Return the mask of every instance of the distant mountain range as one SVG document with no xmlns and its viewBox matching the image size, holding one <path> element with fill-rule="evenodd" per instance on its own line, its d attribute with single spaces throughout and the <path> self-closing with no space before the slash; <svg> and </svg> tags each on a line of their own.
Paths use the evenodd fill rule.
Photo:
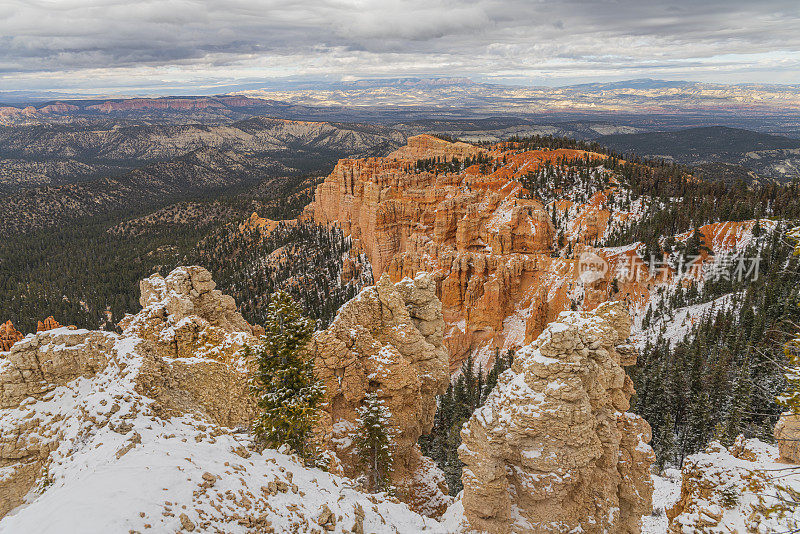
<svg viewBox="0 0 800 534">
<path fill-rule="evenodd" d="M 37 188 L 67 187 L 67 198 L 86 198 L 89 208 L 94 195 L 81 184 L 120 177 L 136 169 L 180 158 L 196 151 L 215 151 L 205 155 L 213 163 L 231 152 L 248 160 L 243 168 L 258 168 L 259 176 L 324 170 L 342 156 L 383 155 L 413 134 L 440 133 L 471 142 L 494 142 L 514 137 L 545 135 L 597 141 L 616 151 L 666 159 L 697 167 L 699 175 L 715 179 L 775 179 L 785 181 L 800 177 L 800 85 L 729 85 L 647 79 L 549 88 L 477 83 L 465 78 L 400 78 L 343 81 L 334 83 L 299 82 L 223 95 L 35 100 L 33 94 L 14 93 L 11 99 L 30 98 L 27 104 L 0 106 L 0 196 Z M 7 198 L 4 205 L 36 210 L 28 205 L 29 200 Z M 34 195 L 45 204 L 60 193 L 53 190 Z M 82 200 L 75 213 L 84 210 Z M 153 191 L 165 191 L 159 184 Z"/>
<path fill-rule="evenodd" d="M 251 84 L 223 95 L 193 96 L 170 96 L 155 98 L 64 98 L 51 93 L 0 93 L 0 114 L 0 124 L 48 123 L 98 117 L 213 123 L 233 121 L 256 115 L 306 120 L 395 123 L 434 118 L 451 119 L 502 117 L 519 117 L 539 123 L 601 121 L 648 131 L 722 125 L 800 138 L 800 85 L 749 84 L 731 85 L 647 79 L 553 87 L 518 86 L 476 82 L 463 78 L 400 78 L 323 82 L 305 81 Z"/>
<path fill-rule="evenodd" d="M 250 187 L 266 179 L 328 173 L 339 158 L 382 155 L 398 147 L 406 138 L 398 131 L 377 126 L 277 120 L 266 118 L 253 118 L 223 126 L 185 125 L 119 125 L 100 128 L 98 124 L 41 125 L 0 128 L 0 203 L 4 211 L 0 224 L 0 235 L 56 226 L 74 219 L 142 208 L 159 207 L 177 201 Z"/>
</svg>

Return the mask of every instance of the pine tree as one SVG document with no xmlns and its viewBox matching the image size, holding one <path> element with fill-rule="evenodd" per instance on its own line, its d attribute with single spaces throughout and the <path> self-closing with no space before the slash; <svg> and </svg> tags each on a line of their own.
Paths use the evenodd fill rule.
<svg viewBox="0 0 800 534">
<path fill-rule="evenodd" d="M 260 412 L 255 421 L 253 429 L 260 442 L 269 447 L 276 448 L 285 443 L 305 460 L 313 460 L 316 453 L 312 440 L 312 430 L 318 416 L 318 410 L 322 402 L 324 391 L 323 384 L 313 375 L 313 363 L 303 358 L 302 351 L 314 332 L 314 322 L 302 314 L 297 304 L 285 293 L 279 291 L 272 296 L 266 315 L 265 333 L 261 339 L 262 344 L 253 348 L 251 354 L 255 357 L 256 369 L 251 381 L 251 391 L 255 395 Z"/>
<path fill-rule="evenodd" d="M 367 393 L 362 406 L 358 408 L 357 430 L 354 441 L 355 448 L 366 471 L 366 486 L 368 491 L 375 492 L 390 490 L 390 474 L 392 470 L 393 456 L 393 450 L 392 437 L 389 425 L 391 414 L 376 393 Z"/>
<path fill-rule="evenodd" d="M 787 359 L 787 363 L 785 367 L 785 376 L 787 387 L 783 394 L 777 398 L 777 402 L 785 412 L 795 415 L 800 415 L 800 334 L 785 345 L 784 350 Z M 794 250 L 794 256 L 800 256 L 800 227 L 796 227 L 788 234 L 797 244 Z"/>
<path fill-rule="evenodd" d="M 463 489 L 461 479 L 463 465 L 458 457 L 457 450 L 461 443 L 461 431 L 464 424 L 478 407 L 482 406 L 497 383 L 500 374 L 511 366 L 513 361 L 513 351 L 509 350 L 503 353 L 496 349 L 493 366 L 485 377 L 481 368 L 476 377 L 474 361 L 471 356 L 462 364 L 461 373 L 448 387 L 446 393 L 438 398 L 438 409 L 434 419 L 434 426 L 430 435 L 421 437 L 419 442 L 424 455 L 431 457 L 444 473 L 450 495 L 456 495 Z"/>
<path fill-rule="evenodd" d="M 749 359 L 746 358 L 741 367 L 733 383 L 730 406 L 724 425 L 724 435 L 720 437 L 724 445 L 728 446 L 732 444 L 741 431 L 746 417 L 746 412 L 750 404 L 750 393 L 751 385 L 748 378 L 751 373 Z"/>
</svg>

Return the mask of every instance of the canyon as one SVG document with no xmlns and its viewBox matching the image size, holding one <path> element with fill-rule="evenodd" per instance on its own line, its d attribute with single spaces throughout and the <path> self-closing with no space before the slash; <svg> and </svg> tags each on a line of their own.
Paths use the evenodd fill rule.
<svg viewBox="0 0 800 534">
<path fill-rule="evenodd" d="M 208 270 L 198 265 L 145 271 L 138 293 L 141 309 L 125 317 L 113 332 L 62 327 L 53 316 L 38 322 L 35 334 L 22 335 L 17 316 L 0 327 L 0 430 L 0 533 L 20 531 L 59 532 L 46 510 L 64 509 L 71 496 L 105 509 L 91 518 L 99 528 L 240 532 L 313 531 L 458 533 L 476 529 L 498 534 L 571 530 L 646 533 L 732 527 L 743 531 L 761 521 L 783 528 L 791 521 L 764 508 L 784 491 L 767 472 L 797 462 L 797 417 L 783 416 L 775 429 L 778 447 L 740 437 L 685 457 L 682 474 L 673 468 L 652 475 L 651 426 L 632 409 L 637 353 L 651 342 L 684 343 L 694 325 L 733 302 L 733 293 L 705 302 L 683 302 L 644 323 L 644 315 L 696 282 L 710 280 L 710 268 L 734 254 L 783 236 L 781 220 L 719 220 L 655 240 L 663 265 L 650 270 L 643 260 L 653 244 L 636 241 L 625 229 L 666 209 L 668 201 L 634 191 L 615 158 L 604 153 L 519 141 L 473 144 L 420 134 L 403 145 L 375 136 L 373 148 L 389 155 L 343 158 L 314 190 L 314 199 L 298 219 L 270 220 L 243 206 L 181 204 L 114 226 L 110 234 L 128 239 L 155 226 L 225 221 L 215 241 L 199 241 L 207 252 L 219 248 L 214 265 L 238 272 L 222 293 Z M 306 350 L 327 392 L 316 433 L 324 450 L 334 455 L 326 472 L 306 466 L 286 450 L 260 450 L 247 430 L 257 410 L 246 383 L 253 366 L 241 348 L 256 344 L 262 331 L 243 309 L 253 293 L 264 299 L 278 286 L 315 295 L 314 307 L 332 307 Z M 440 467 L 420 450 L 419 439 L 433 429 L 439 401 L 470 360 L 486 371 L 499 351 L 513 353 L 513 361 L 460 431 L 463 496 L 449 495 Z M 395 457 L 391 495 L 368 495 L 358 481 L 365 473 L 351 442 L 358 411 L 368 395 L 376 395 L 389 410 Z M 294 268 L 280 279 L 268 268 L 261 278 L 255 266 L 291 265 L 296 260 L 319 272 L 335 265 L 324 281 Z M 221 182 L 232 176 L 228 162 L 210 167 L 198 161 L 199 176 Z M 327 227 L 339 227 L 328 237 L 338 246 L 313 255 L 291 235 L 322 244 Z M 114 507 L 107 494 L 121 472 L 136 473 L 120 483 L 127 507 Z M 697 264 L 681 275 L 674 260 L 691 245 L 697 249 Z M 731 491 L 766 490 L 772 500 L 731 499 Z M 138 498 L 142 486 L 166 498 L 163 505 Z M 280 123 L 288 139 L 296 125 Z M 334 298 L 335 288 L 348 283 L 348 291 Z M 675 498 L 664 498 L 668 477 Z M 334 133 L 346 146 L 351 134 Z M 276 249 L 258 248 L 275 238 Z"/>
<path fill-rule="evenodd" d="M 423 271 L 433 273 L 447 326 L 445 337 L 453 372 L 469 356 L 486 365 L 497 351 L 514 350 L 532 342 L 563 310 L 591 310 L 606 300 L 621 300 L 634 313 L 650 304 L 653 289 L 663 283 L 703 279 L 716 256 L 742 252 L 752 241 L 757 221 L 715 222 L 697 228 L 702 246 L 696 262 L 685 273 L 677 271 L 675 261 L 666 255 L 653 270 L 645 263 L 646 247 L 641 241 L 614 247 L 600 245 L 604 240 L 658 208 L 660 200 L 634 195 L 618 174 L 605 165 L 608 155 L 573 149 L 532 149 L 510 142 L 482 146 L 449 141 L 429 135 L 409 137 L 406 145 L 382 158 L 343 159 L 315 190 L 313 202 L 306 207 L 301 218 L 341 228 L 367 254 L 377 279 L 385 273 L 395 282 Z M 575 175 L 573 184 L 554 184 L 562 176 Z M 775 221 L 758 221 L 763 231 L 775 229 Z M 676 244 L 686 243 L 691 233 L 673 235 Z M 528 192 L 523 182 L 539 190 Z"/>
<path fill-rule="evenodd" d="M 243 430 L 251 424 L 257 408 L 246 384 L 254 365 L 242 347 L 255 345 L 262 330 L 245 322 L 232 298 L 218 291 L 209 271 L 197 266 L 178 267 L 165 277 L 155 274 L 140 282 L 141 311 L 122 320 L 119 333 L 64 328 L 48 318 L 42 331 L 25 337 L 0 356 L 0 424 L 4 430 L 0 443 L 0 531 L 38 527 L 41 533 L 69 527 L 78 517 L 59 506 L 42 516 L 37 511 L 74 493 L 105 510 L 91 515 L 88 524 L 138 530 L 145 528 L 238 532 L 279 532 L 299 527 L 356 532 L 420 531 L 451 533 L 485 525 L 475 519 L 497 495 L 476 497 L 471 478 L 480 465 L 514 465 L 513 457 L 503 458 L 486 442 L 464 441 L 469 446 L 463 503 L 445 495 L 446 484 L 431 460 L 422 456 L 416 440 L 432 426 L 437 397 L 448 386 L 448 356 L 443 340 L 444 322 L 432 275 L 425 274 L 393 284 L 386 273 L 375 286 L 367 287 L 343 307 L 330 327 L 316 333 L 306 351 L 327 391 L 318 431 L 322 446 L 336 455 L 328 473 L 302 466 L 297 458 L 255 446 Z M 593 414 L 580 429 L 599 438 L 572 444 L 579 472 L 616 473 L 635 488 L 604 486 L 603 495 L 626 511 L 618 520 L 632 533 L 649 505 L 648 481 L 639 476 L 651 459 L 646 423 L 625 412 L 632 387 L 620 365 L 633 356 L 625 342 L 631 321 L 620 303 L 602 305 L 595 311 L 561 318 L 527 350 L 568 366 L 583 353 L 592 354 L 583 367 L 563 374 L 556 365 L 552 370 L 575 388 L 586 378 L 598 388 L 572 395 Z M 389 409 L 395 453 L 392 479 L 398 500 L 381 494 L 367 497 L 353 485 L 363 467 L 354 457 L 351 442 L 356 410 L 368 392 L 378 393 Z M 499 418 L 512 426 L 526 425 L 527 402 L 507 386 L 524 374 L 534 390 L 550 391 L 527 374 L 536 366 L 520 357 L 484 410 L 516 403 L 519 409 Z M 162 505 L 132 495 L 155 484 L 167 499 Z M 601 430 L 608 426 L 606 401 L 621 411 L 610 438 Z M 599 467 L 614 448 L 627 460 L 602 471 Z M 546 434 L 528 431 L 524 447 L 547 441 Z M 109 495 L 131 495 L 124 509 L 111 505 Z M 576 322 L 593 326 L 572 331 L 569 343 L 562 327 Z M 560 412 L 544 424 L 554 428 L 572 417 Z M 533 480 L 531 491 L 547 491 L 551 478 Z M 551 471 L 553 465 L 521 465 L 522 471 Z M 213 504 L 233 489 L 236 496 L 229 506 Z M 531 506 L 521 493 L 513 509 Z M 566 399 L 559 394 L 551 397 L 554 407 Z M 474 421 L 464 432 L 479 435 Z M 505 527 L 488 526 L 489 532 L 506 532 Z M 122 481 L 114 473 L 122 468 L 127 473 Z M 158 464 L 158 473 L 148 474 L 149 466 Z M 115 492 L 108 492 L 109 481 L 114 480 Z M 331 491 L 341 497 L 330 501 Z"/>
<path fill-rule="evenodd" d="M 629 412 L 633 386 L 623 368 L 635 363 L 637 351 L 629 341 L 632 321 L 622 301 L 600 303 L 591 311 L 565 311 L 531 343 L 523 346 L 488 398 L 462 428 L 463 496 L 449 497 L 437 467 L 419 452 L 416 440 L 430 429 L 438 395 L 448 383 L 448 357 L 443 338 L 445 325 L 433 275 L 425 273 L 393 284 L 388 273 L 341 308 L 331 327 L 316 333 L 306 352 L 326 387 L 326 401 L 317 431 L 322 447 L 335 454 L 326 472 L 304 466 L 297 456 L 256 446 L 246 429 L 257 410 L 246 383 L 252 365 L 241 348 L 257 343 L 261 330 L 242 319 L 232 298 L 220 292 L 207 269 L 193 266 L 176 268 L 166 277 L 154 274 L 140 282 L 141 310 L 120 323 L 120 333 L 65 328 L 44 320 L 51 328 L 25 337 L 0 354 L 0 473 L 0 532 L 55 533 L 77 528 L 276 533 L 294 529 L 357 533 L 426 532 L 449 534 L 483 531 L 493 534 L 567 531 L 644 533 L 738 527 L 742 532 L 766 524 L 778 529 L 792 524 L 795 511 L 781 503 L 780 496 L 800 488 L 800 478 L 790 473 L 775 477 L 771 472 L 788 467 L 774 446 L 742 438 L 726 449 L 717 443 L 686 459 L 674 500 L 665 500 L 662 477 L 649 475 L 653 458 L 648 422 Z M 393 479 L 397 497 L 363 493 L 356 482 L 364 465 L 354 459 L 351 440 L 355 411 L 369 391 L 378 394 L 389 407 L 396 451 Z M 655 515 L 654 480 L 660 507 L 667 503 L 666 517 Z M 732 494 L 754 488 L 759 494 L 733 499 Z M 163 495 L 163 503 L 145 496 Z"/>
<path fill-rule="evenodd" d="M 470 354 L 484 363 L 497 351 L 518 348 L 533 341 L 559 313 L 576 305 L 588 311 L 611 296 L 613 274 L 627 262 L 642 263 L 634 248 L 626 252 L 590 246 L 609 228 L 636 215 L 632 212 L 610 211 L 605 206 L 613 192 L 613 186 L 592 196 L 587 203 L 559 201 L 554 209 L 529 195 L 517 179 L 554 163 L 606 158 L 600 154 L 567 149 L 545 150 L 519 150 L 511 143 L 497 145 L 487 149 L 425 135 L 409 138 L 408 144 L 384 158 L 342 159 L 328 178 L 316 188 L 314 200 L 304 211 L 303 218 L 341 227 L 344 233 L 352 236 L 369 256 L 376 278 L 385 273 L 395 282 L 424 270 L 433 273 L 448 327 L 445 337 L 453 370 Z M 650 274 L 643 268 L 634 280 L 617 283 L 615 298 L 641 304 L 647 301 Z M 444 161 L 486 158 L 488 163 L 470 165 L 459 172 L 421 172 L 413 166 L 419 159 L 434 158 Z M 555 227 L 549 212 L 571 209 L 568 238 L 576 250 L 571 259 L 559 254 Z M 590 281 L 581 271 L 580 253 L 596 254 L 609 264 L 608 272 Z"/>
</svg>

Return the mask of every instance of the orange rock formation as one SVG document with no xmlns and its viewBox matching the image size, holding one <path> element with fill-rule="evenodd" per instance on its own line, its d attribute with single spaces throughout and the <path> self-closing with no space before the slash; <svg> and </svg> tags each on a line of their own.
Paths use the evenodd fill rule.
<svg viewBox="0 0 800 534">
<path fill-rule="evenodd" d="M 293 225 L 297 223 L 296 219 L 288 220 L 274 220 L 262 218 L 254 211 L 250 217 L 239 225 L 239 231 L 244 233 L 256 230 L 259 230 L 263 237 L 266 237 L 282 224 Z"/>
<path fill-rule="evenodd" d="M 335 224 L 358 241 L 370 259 L 376 280 L 386 271 L 394 282 L 422 271 L 433 272 L 447 327 L 445 341 L 451 354 L 451 369 L 472 352 L 480 362 L 490 359 L 496 349 L 515 348 L 531 342 L 560 312 L 573 307 L 591 309 L 611 296 L 611 280 L 616 263 L 629 257 L 617 251 L 596 251 L 613 265 L 599 280 L 582 280 L 577 260 L 554 256 L 555 231 L 549 213 L 538 199 L 529 199 L 518 178 L 548 163 L 605 156 L 574 150 L 518 150 L 509 142 L 486 149 L 424 135 L 409 138 L 408 145 L 383 158 L 342 159 L 325 181 L 316 188 L 314 202 L 307 207 L 303 217 L 325 224 Z M 435 157 L 448 159 L 474 157 L 482 154 L 492 162 L 483 166 L 473 165 L 458 173 L 419 172 L 412 164 L 419 159 Z M 601 197 L 588 205 L 596 214 L 575 242 L 590 242 L 604 231 L 609 219 L 608 211 L 599 217 Z M 638 301 L 645 297 L 639 284 L 622 284 L 615 298 Z M 595 250 L 582 244 L 586 252 Z"/>
<path fill-rule="evenodd" d="M 9 351 L 13 345 L 24 337 L 23 334 L 16 330 L 11 320 L 9 320 L 0 326 L 0 351 Z"/>
<path fill-rule="evenodd" d="M 43 321 L 37 321 L 37 332 L 40 332 L 60 328 L 62 325 L 55 320 L 53 316 L 49 316 Z"/>
</svg>

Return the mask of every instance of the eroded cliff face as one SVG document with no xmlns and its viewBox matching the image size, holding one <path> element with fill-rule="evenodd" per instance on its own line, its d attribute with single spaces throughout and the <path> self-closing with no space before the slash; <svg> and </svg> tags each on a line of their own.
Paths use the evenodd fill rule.
<svg viewBox="0 0 800 534">
<path fill-rule="evenodd" d="M 0 488 L 0 517 L 21 503 L 36 481 L 46 474 L 54 451 L 59 450 L 61 458 L 80 448 L 82 436 L 106 425 L 120 434 L 129 435 L 130 447 L 117 450 L 118 459 L 140 440 L 126 422 L 142 414 L 155 418 L 194 414 L 216 424 L 230 427 L 249 425 L 255 409 L 247 388 L 248 363 L 242 359 L 239 348 L 256 342 L 253 329 L 237 312 L 232 299 L 216 290 L 209 272 L 200 267 L 179 267 L 165 278 L 155 275 L 141 282 L 143 310 L 121 322 L 122 333 L 80 330 L 58 327 L 41 331 L 16 343 L 0 362 L 0 467 L 3 473 Z M 81 379 L 109 382 L 98 394 L 104 398 L 96 405 L 81 389 Z M 30 405 L 52 402 L 51 409 L 27 413 Z M 88 404 L 71 406 L 79 400 Z M 128 412 L 120 411 L 123 404 Z"/>
<path fill-rule="evenodd" d="M 254 404 L 249 394 L 247 378 L 248 362 L 243 361 L 240 350 L 244 345 L 257 345 L 260 328 L 249 325 L 238 312 L 233 298 L 218 291 L 210 272 L 199 266 L 177 268 L 166 277 L 155 274 L 140 282 L 142 311 L 135 315 L 127 316 L 119 323 L 124 335 L 135 336 L 142 340 L 142 350 L 146 356 L 136 385 L 142 393 L 159 401 L 159 410 L 185 412 L 189 406 L 203 411 L 206 416 L 220 425 L 248 427 L 255 413 Z"/>
<path fill-rule="evenodd" d="M 565 312 L 532 343 L 517 353 L 511 369 L 503 373 L 484 406 L 476 411 L 463 429 L 459 458 L 465 463 L 462 479 L 464 485 L 463 504 L 466 518 L 473 529 L 494 534 L 538 532 L 639 533 L 642 515 L 651 512 L 652 483 L 649 468 L 655 457 L 649 444 L 651 427 L 642 418 L 627 411 L 634 386 L 621 366 L 635 364 L 635 352 L 626 342 L 632 323 L 626 309 L 618 301 L 600 304 L 594 312 Z"/>
<path fill-rule="evenodd" d="M 336 224 L 358 241 L 369 257 L 376 279 L 386 272 L 394 282 L 422 271 L 433 273 L 446 324 L 445 341 L 451 355 L 451 371 L 471 352 L 479 362 L 488 360 L 496 349 L 518 348 L 533 341 L 560 312 L 572 308 L 591 309 L 611 296 L 611 281 L 618 266 L 636 256 L 635 247 L 629 252 L 594 249 L 589 245 L 612 223 L 630 216 L 618 209 L 613 218 L 605 207 L 608 195 L 600 195 L 585 205 L 572 206 L 577 221 L 567 237 L 577 246 L 573 257 L 557 257 L 555 228 L 542 202 L 528 197 L 518 179 L 541 167 L 578 158 L 601 158 L 605 156 L 574 150 L 516 150 L 509 144 L 486 149 L 424 135 L 409 138 L 408 145 L 383 158 L 342 159 L 328 178 L 316 188 L 315 199 L 303 215 L 322 224 Z M 458 173 L 420 171 L 413 166 L 418 159 L 437 158 L 441 161 L 480 157 L 489 163 L 471 165 Z M 643 268 L 638 281 L 618 284 L 615 298 L 641 303 L 648 299 L 649 272 Z M 596 280 L 582 281 L 578 255 L 582 251 L 600 254 L 610 267 Z"/>
<path fill-rule="evenodd" d="M 352 436 L 356 426 L 357 412 L 367 393 L 377 393 L 390 413 L 390 429 L 393 435 L 394 459 L 391 480 L 400 498 L 414 509 L 427 515 L 441 515 L 449 502 L 443 477 L 433 462 L 422 456 L 417 442 L 420 436 L 431 430 L 436 409 L 436 396 L 445 392 L 449 380 L 447 351 L 443 343 L 444 323 L 432 276 L 424 273 L 413 279 L 405 279 L 393 285 L 385 275 L 376 286 L 366 288 L 355 298 L 343 306 L 330 327 L 315 334 L 308 350 L 315 363 L 315 372 L 324 382 L 326 388 L 324 413 L 318 429 L 324 448 L 335 453 L 346 476 L 355 478 L 364 471 L 352 447 Z"/>
</svg>

